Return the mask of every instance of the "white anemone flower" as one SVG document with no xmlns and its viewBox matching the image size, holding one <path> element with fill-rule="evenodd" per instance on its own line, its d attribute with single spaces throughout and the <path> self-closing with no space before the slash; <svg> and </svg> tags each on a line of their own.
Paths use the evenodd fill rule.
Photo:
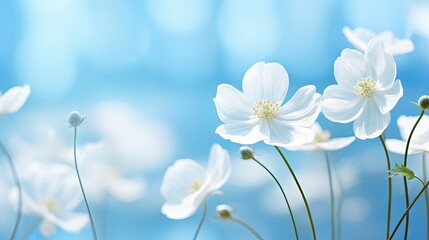
<svg viewBox="0 0 429 240">
<path fill-rule="evenodd" d="M 171 219 L 184 219 L 189 217 L 194 214 L 199 207 L 206 199 L 208 195 L 219 193 L 219 189 L 225 184 L 229 177 L 231 172 L 230 159 L 228 152 L 219 145 L 215 143 L 211 149 L 208 161 L 208 165 L 206 169 L 194 160 L 188 159 L 180 159 L 167 169 L 162 182 L 161 189 L 161 193 L 166 201 L 163 205 L 161 211 L 166 216 Z"/>
<path fill-rule="evenodd" d="M 322 98 L 322 112 L 328 119 L 334 122 L 345 123 L 354 121 L 353 127 L 356 137 L 363 140 L 380 136 L 387 127 L 390 122 L 390 112 L 394 107 L 403 94 L 403 89 L 400 81 L 396 80 L 396 65 L 392 55 L 384 51 L 384 44 L 380 39 L 376 38 L 370 41 L 369 46 L 364 54 L 358 51 L 350 49 L 343 50 L 340 57 L 338 57 L 334 64 L 334 72 L 335 78 L 338 84 L 329 86 L 325 89 Z"/>
<path fill-rule="evenodd" d="M 343 32 L 348 41 L 358 49 L 362 51 L 366 51 L 369 45 L 370 40 L 376 37 L 382 40 L 385 45 L 386 51 L 394 55 L 405 54 L 414 51 L 414 47 L 413 42 L 409 39 L 397 39 L 391 31 L 385 31 L 377 34 L 370 30 L 362 27 L 358 27 L 352 30 L 348 27 L 344 27 Z"/>
<path fill-rule="evenodd" d="M 354 136 L 350 137 L 332 138 L 330 132 L 322 129 L 319 123 L 315 122 L 312 126 L 311 129 L 315 132 L 315 136 L 312 142 L 296 147 L 287 148 L 288 150 L 295 151 L 334 151 L 339 150 L 348 146 L 353 143 L 356 138 Z"/>
<path fill-rule="evenodd" d="M 316 120 L 320 112 L 320 94 L 316 92 L 315 86 L 311 85 L 305 86 L 299 89 L 293 97 L 286 103 L 282 105 L 288 90 L 289 84 L 289 78 L 285 69 L 279 63 L 269 63 L 259 62 L 251 66 L 244 76 L 242 86 L 244 92 L 241 92 L 229 84 L 220 84 L 217 89 L 217 93 L 214 100 L 219 118 L 224 123 L 216 129 L 216 133 L 222 137 L 233 142 L 245 145 L 252 144 L 263 141 L 267 144 L 285 147 L 301 145 L 312 141 L 314 137 L 314 132 L 309 128 Z"/>
<path fill-rule="evenodd" d="M 39 230 L 44 236 L 48 237 L 54 234 L 56 225 L 65 231 L 73 233 L 79 232 L 88 222 L 88 217 L 87 213 L 73 213 L 74 209 L 81 203 L 82 199 L 80 190 L 74 170 L 70 167 L 62 164 L 51 163 L 49 164 L 33 164 L 26 169 L 21 176 L 23 190 L 22 194 L 23 206 L 23 214 L 35 215 L 40 218 Z M 10 198 L 12 202 L 16 202 L 17 198 L 17 188 L 11 190 Z"/>
<path fill-rule="evenodd" d="M 400 130 L 401 140 L 397 139 L 387 139 L 386 144 L 389 151 L 399 154 L 405 154 L 406 145 L 407 141 L 412 129 L 416 122 L 419 116 L 400 116 L 397 121 L 397 124 Z M 408 154 L 416 154 L 420 153 L 429 152 L 429 116 L 423 115 L 412 136 L 409 147 Z"/>
<path fill-rule="evenodd" d="M 29 85 L 24 85 L 22 86 L 16 86 L 11 88 L 3 94 L 0 91 L 0 114 L 10 114 L 15 113 L 19 110 L 20 110 L 26 101 L 31 91 Z"/>
</svg>

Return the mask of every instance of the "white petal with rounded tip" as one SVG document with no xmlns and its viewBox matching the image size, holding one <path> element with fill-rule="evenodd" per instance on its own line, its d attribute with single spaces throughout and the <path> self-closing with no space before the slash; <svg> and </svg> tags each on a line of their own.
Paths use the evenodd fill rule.
<svg viewBox="0 0 429 240">
<path fill-rule="evenodd" d="M 17 112 L 23 106 L 31 92 L 29 85 L 26 85 L 22 86 L 16 86 L 11 88 L 6 92 L 4 94 L 0 95 L 0 114 L 11 114 Z"/>
<path fill-rule="evenodd" d="M 423 145 L 424 144 L 429 143 L 429 116 L 425 115 L 423 115 L 413 134 L 411 141 L 412 142 L 410 143 Z M 405 116 L 403 115 L 398 118 L 397 123 L 398 126 L 400 131 L 401 136 L 404 141 L 407 141 L 410 133 L 418 118 L 418 116 Z"/>
<path fill-rule="evenodd" d="M 49 237 L 53 235 L 54 234 L 56 229 L 54 224 L 48 221 L 42 221 L 39 225 L 39 230 L 41 234 L 45 237 Z"/>
<path fill-rule="evenodd" d="M 253 105 L 259 100 L 265 99 L 274 101 L 280 104 L 282 103 L 285 97 L 288 90 L 289 84 L 289 79 L 288 74 L 282 65 L 275 63 L 270 63 L 258 62 L 249 68 L 245 74 L 243 78 L 243 92 L 247 99 L 251 100 Z"/>
<path fill-rule="evenodd" d="M 229 177 L 231 173 L 231 167 L 230 158 L 228 152 L 224 149 L 218 144 L 214 144 L 211 149 L 209 156 L 208 164 L 207 169 L 207 173 L 208 181 L 210 181 L 209 185 L 209 191 L 217 190 L 221 188 L 225 184 Z"/>
<path fill-rule="evenodd" d="M 338 138 L 330 139 L 329 141 L 325 142 L 319 142 L 315 144 L 320 148 L 326 151 L 334 151 L 339 150 L 348 146 L 355 141 L 356 138 L 354 137 L 344 137 L 342 138 Z"/>
<path fill-rule="evenodd" d="M 372 75 L 383 88 L 390 88 L 396 79 L 396 64 L 394 60 L 393 55 L 385 52 L 384 43 L 379 38 L 375 38 L 369 42 L 368 48 L 365 54 L 371 66 L 372 70 Z"/>
<path fill-rule="evenodd" d="M 270 131 L 270 135 L 269 139 L 263 141 L 269 145 L 273 145 L 282 147 L 286 147 L 293 146 L 291 147 L 302 145 L 311 142 L 314 138 L 315 134 L 314 131 L 309 128 L 299 127 L 295 127 L 291 125 L 286 122 L 274 119 L 268 123 Z"/>
<path fill-rule="evenodd" d="M 162 205 L 161 212 L 165 215 L 170 219 L 173 219 L 178 220 L 187 218 L 193 215 L 197 210 L 199 206 L 192 205 L 176 204 L 165 203 Z"/>
<path fill-rule="evenodd" d="M 80 213 L 64 213 L 66 214 L 59 215 L 57 219 L 56 220 L 52 222 L 54 223 L 65 231 L 75 233 L 80 231 L 84 226 L 88 224 L 89 220 L 88 214 Z"/>
<path fill-rule="evenodd" d="M 277 119 L 281 121 L 284 121 L 291 125 L 299 127 L 310 127 L 316 120 L 320 112 L 320 101 L 321 95 L 318 93 L 316 93 L 316 89 L 314 85 L 309 85 L 300 88 L 288 102 L 281 107 Z"/>
<path fill-rule="evenodd" d="M 161 184 L 161 192 L 165 200 L 170 203 L 179 203 L 188 195 L 189 189 L 196 181 L 206 181 L 206 172 L 204 168 L 198 163 L 193 160 L 189 159 L 181 159 L 174 162 L 175 163 L 167 169 Z"/>
<path fill-rule="evenodd" d="M 356 28 L 352 31 L 349 27 L 345 27 L 342 29 L 343 33 L 349 42 L 353 45 L 360 50 L 365 51 L 368 43 L 370 39 L 372 39 L 375 35 L 375 33 L 367 29 L 360 27 Z"/>
<path fill-rule="evenodd" d="M 344 90 L 349 91 L 353 94 L 353 89 L 356 82 L 360 80 L 362 77 L 366 77 L 371 75 L 371 68 L 364 54 L 358 51 L 350 49 L 345 49 L 341 52 L 341 56 L 337 58 L 334 64 L 334 75 L 336 80 L 339 85 L 343 87 Z"/>
<path fill-rule="evenodd" d="M 387 45 L 386 47 L 386 51 L 389 52 L 394 55 L 399 55 L 408 53 L 414 51 L 415 48 L 413 42 L 409 39 L 404 39 L 398 40 L 400 39 L 395 39 L 395 40 L 391 45 Z"/>
<path fill-rule="evenodd" d="M 314 123 L 311 127 L 312 130 L 316 133 L 322 133 L 323 131 L 322 127 L 320 125 L 318 122 L 314 122 Z"/>
<path fill-rule="evenodd" d="M 390 113 L 382 114 L 375 103 L 372 99 L 367 99 L 364 107 L 364 111 L 362 113 L 354 122 L 353 126 L 356 137 L 362 140 L 368 139 L 372 139 L 380 136 L 390 123 Z"/>
<path fill-rule="evenodd" d="M 219 117 L 224 123 L 228 123 L 232 121 L 244 121 L 249 119 L 253 113 L 252 112 L 252 105 L 248 103 L 248 101 L 245 97 L 243 93 L 239 91 L 232 86 L 227 84 L 220 84 L 217 89 L 217 93 L 215 98 L 213 99 L 215 103 L 217 112 Z"/>
<path fill-rule="evenodd" d="M 343 88 L 338 85 L 332 85 L 327 87 L 324 91 L 321 102 L 321 110 L 325 117 L 334 122 L 345 123 L 351 122 L 360 116 L 363 110 L 364 100 L 355 94 L 347 92 Z"/>
<path fill-rule="evenodd" d="M 386 146 L 390 152 L 391 152 L 403 155 L 405 154 L 406 146 L 406 142 L 402 140 L 394 139 L 386 139 Z M 408 152 L 408 154 L 415 154 L 423 152 L 424 151 L 416 149 L 412 146 L 414 145 L 410 145 Z"/>
<path fill-rule="evenodd" d="M 261 129 L 263 126 L 264 122 L 259 120 L 260 119 L 255 119 L 257 118 L 242 122 L 237 121 L 233 123 L 223 124 L 218 127 L 215 132 L 223 138 L 227 140 L 231 140 L 233 142 L 241 144 L 253 144 L 258 142 L 267 138 L 267 136 L 262 133 Z"/>
<path fill-rule="evenodd" d="M 400 80 L 396 80 L 393 85 L 389 88 L 384 89 L 374 92 L 373 97 L 374 100 L 380 110 L 383 114 L 385 114 L 391 111 L 395 106 L 398 101 L 403 95 L 403 89 Z"/>
</svg>

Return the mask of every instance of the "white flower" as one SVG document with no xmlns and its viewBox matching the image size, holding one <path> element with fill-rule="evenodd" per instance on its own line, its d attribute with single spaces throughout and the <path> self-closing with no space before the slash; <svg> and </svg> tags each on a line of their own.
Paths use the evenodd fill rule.
<svg viewBox="0 0 429 240">
<path fill-rule="evenodd" d="M 343 32 L 348 41 L 358 49 L 364 51 L 366 51 L 369 45 L 369 41 L 376 37 L 380 39 L 384 42 L 386 51 L 394 55 L 406 54 L 413 51 L 414 47 L 413 42 L 409 39 L 397 39 L 391 31 L 385 31 L 377 34 L 370 30 L 360 27 L 358 27 L 352 30 L 348 27 L 344 27 Z"/>
<path fill-rule="evenodd" d="M 217 193 L 219 189 L 223 186 L 228 179 L 231 172 L 229 153 L 219 145 L 215 143 L 211 149 L 208 161 L 207 170 L 195 161 L 190 159 L 179 159 L 173 165 L 168 168 L 164 176 L 161 187 L 161 192 L 166 202 L 162 207 L 161 212 L 171 219 L 184 219 L 194 214 L 199 207 L 205 200 L 208 195 Z"/>
<path fill-rule="evenodd" d="M 320 111 L 319 100 L 320 102 L 320 94 L 316 93 L 316 88 L 312 85 L 302 87 L 297 92 L 286 104 L 282 105 L 289 87 L 289 79 L 286 71 L 279 63 L 270 63 L 258 62 L 251 67 L 246 73 L 243 78 L 243 92 L 241 92 L 230 85 L 226 84 L 218 85 L 216 97 L 214 99 L 218 115 L 224 124 L 219 126 L 216 131 L 220 136 L 233 142 L 243 144 L 253 144 L 263 140 L 268 145 L 287 146 L 295 146 L 310 142 L 314 137 L 314 132 L 309 128 L 316 120 Z"/>
<path fill-rule="evenodd" d="M 41 218 L 39 229 L 44 236 L 51 236 L 55 230 L 56 225 L 65 231 L 75 233 L 81 230 L 88 222 L 88 215 L 85 213 L 74 213 L 73 210 L 81 203 L 82 199 L 80 190 L 74 170 L 70 167 L 62 164 L 49 163 L 51 164 L 33 164 L 27 168 L 21 176 L 23 188 L 22 196 L 23 204 L 23 213 L 35 215 Z M 16 202 L 17 198 L 17 189 L 15 188 L 11 191 L 10 198 L 12 202 Z"/>
<path fill-rule="evenodd" d="M 394 107 L 403 94 L 402 86 L 400 81 L 396 80 L 396 65 L 392 55 L 384 51 L 384 43 L 380 40 L 376 38 L 370 41 L 368 48 L 365 54 L 355 50 L 347 49 L 343 50 L 340 57 L 337 58 L 334 65 L 334 74 L 338 84 L 329 86 L 324 91 L 322 98 L 322 112 L 328 119 L 334 122 L 345 123 L 354 121 L 354 130 L 356 137 L 361 139 L 374 138 L 382 134 L 390 122 L 390 112 Z"/>
<path fill-rule="evenodd" d="M 17 112 L 23 106 L 27 99 L 31 91 L 29 85 L 25 85 L 23 86 L 16 86 L 11 88 L 6 92 L 2 95 L 0 91 L 0 114 L 9 114 Z"/>
<path fill-rule="evenodd" d="M 296 147 L 287 148 L 288 150 L 297 151 L 316 151 L 320 150 L 325 151 L 334 151 L 339 150 L 346 147 L 355 141 L 355 137 L 349 137 L 335 138 L 331 139 L 330 132 L 322 129 L 320 125 L 316 121 L 311 128 L 315 132 L 315 136 L 312 142 Z"/>
<path fill-rule="evenodd" d="M 399 128 L 402 140 L 394 139 L 387 139 L 386 144 L 389 151 L 400 154 L 405 154 L 406 144 L 411 131 L 417 120 L 419 116 L 400 116 L 397 121 L 397 124 Z M 423 115 L 412 136 L 410 144 L 408 154 L 414 154 L 426 152 L 429 152 L 429 116 Z"/>
</svg>

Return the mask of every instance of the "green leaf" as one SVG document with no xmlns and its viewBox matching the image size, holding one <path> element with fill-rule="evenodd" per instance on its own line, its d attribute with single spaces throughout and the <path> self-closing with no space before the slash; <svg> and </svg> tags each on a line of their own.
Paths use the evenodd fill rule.
<svg viewBox="0 0 429 240">
<path fill-rule="evenodd" d="M 416 177 L 413 171 L 406 167 L 402 164 L 398 165 L 396 162 L 396 167 L 387 172 L 389 172 L 389 177 L 397 176 L 401 176 L 405 177 L 409 180 L 410 180 Z"/>
</svg>

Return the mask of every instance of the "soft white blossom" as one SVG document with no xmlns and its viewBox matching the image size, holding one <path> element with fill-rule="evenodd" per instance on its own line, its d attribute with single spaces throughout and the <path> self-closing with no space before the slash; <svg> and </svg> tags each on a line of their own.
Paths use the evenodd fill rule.
<svg viewBox="0 0 429 240">
<path fill-rule="evenodd" d="M 289 86 L 289 79 L 288 74 L 284 68 L 279 63 L 270 63 L 258 62 L 251 67 L 244 75 L 242 84 L 243 92 L 240 91 L 228 84 L 220 84 L 217 89 L 217 93 L 214 99 L 218 115 L 223 123 L 215 130 L 220 136 L 233 142 L 243 144 L 253 144 L 263 140 L 268 145 L 287 146 L 295 146 L 310 142 L 314 137 L 314 132 L 309 128 L 316 120 L 320 111 L 319 100 L 320 102 L 320 94 L 316 93 L 316 88 L 312 85 L 301 87 L 296 93 L 288 102 L 282 105 L 287 93 Z"/>
<path fill-rule="evenodd" d="M 385 50 L 390 53 L 394 55 L 406 54 L 413 51 L 414 47 L 413 42 L 409 39 L 397 39 L 391 31 L 385 31 L 377 34 L 370 30 L 362 27 L 358 27 L 352 30 L 348 27 L 344 27 L 343 32 L 348 41 L 358 49 L 364 51 L 368 50 L 369 43 L 372 39 L 376 37 L 382 40 L 385 45 Z"/>
<path fill-rule="evenodd" d="M 334 151 L 339 150 L 348 146 L 356 139 L 354 136 L 350 137 L 332 138 L 330 132 L 322 129 L 319 123 L 316 122 L 312 125 L 311 129 L 315 132 L 315 136 L 312 142 L 296 147 L 287 148 L 288 150 L 297 151 L 320 151 L 318 150 L 327 151 Z"/>
<path fill-rule="evenodd" d="M 25 85 L 21 86 L 16 86 L 11 88 L 3 94 L 0 91 L 0 114 L 7 114 L 16 113 L 23 106 L 27 99 L 31 91 L 29 85 Z"/>
<path fill-rule="evenodd" d="M 162 182 L 161 188 L 161 192 L 166 202 L 162 207 L 161 212 L 171 219 L 184 219 L 194 214 L 199 207 L 206 199 L 211 194 L 218 193 L 220 188 L 225 184 L 229 177 L 231 172 L 230 159 L 228 152 L 219 145 L 215 143 L 211 149 L 208 161 L 208 165 L 206 169 L 194 160 L 188 159 L 180 159 L 167 169 Z"/>
<path fill-rule="evenodd" d="M 412 129 L 416 122 L 419 116 L 400 116 L 397 121 L 397 124 L 400 130 L 401 140 L 397 139 L 387 139 L 386 144 L 389 151 L 400 154 L 405 154 L 406 145 L 407 141 Z M 429 152 L 429 116 L 423 115 L 412 136 L 409 147 L 408 153 L 413 154 Z"/>
<path fill-rule="evenodd" d="M 367 51 L 363 53 L 356 50 L 348 49 L 343 50 L 340 57 L 337 58 L 334 65 L 334 72 L 335 78 L 338 84 L 329 86 L 325 89 L 322 98 L 322 112 L 328 119 L 334 122 L 345 123 L 354 121 L 353 127 L 355 135 L 360 139 L 375 138 L 382 134 L 390 122 L 390 112 L 394 107 L 403 94 L 402 86 L 400 81 L 396 79 L 396 65 L 392 55 L 384 51 L 384 44 L 380 39 L 376 38 L 370 41 Z"/>
<path fill-rule="evenodd" d="M 22 196 L 23 204 L 23 214 L 34 215 L 38 216 L 41 220 L 39 227 L 40 232 L 45 236 L 50 236 L 54 233 L 56 225 L 65 231 L 75 233 L 80 231 L 88 222 L 88 217 L 87 213 L 78 213 L 74 212 L 75 208 L 81 203 L 82 197 L 75 173 L 73 169 L 66 165 L 53 163 L 47 164 L 32 164 L 25 169 L 21 175 L 21 180 L 23 188 Z M 11 189 L 10 198 L 12 202 L 16 202 L 17 198 L 17 188 Z"/>
</svg>

